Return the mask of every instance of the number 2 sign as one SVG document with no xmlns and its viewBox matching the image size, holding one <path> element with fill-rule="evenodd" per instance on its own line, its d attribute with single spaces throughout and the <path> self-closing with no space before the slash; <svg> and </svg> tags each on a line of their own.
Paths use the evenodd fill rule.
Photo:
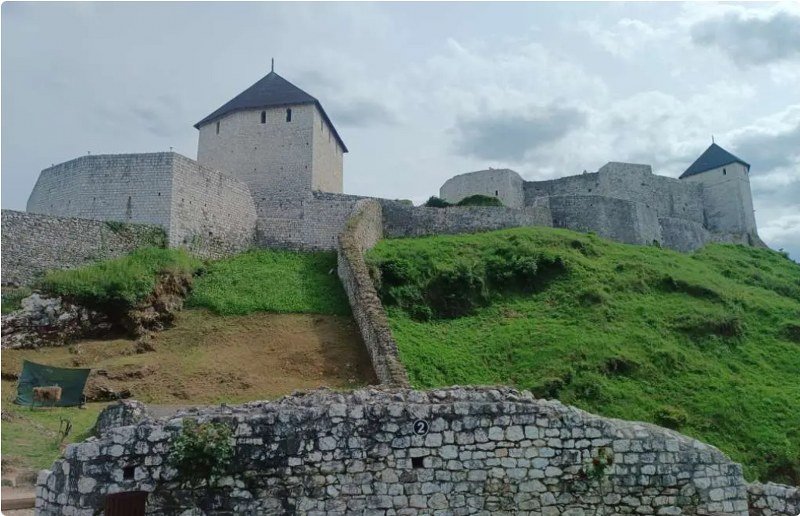
<svg viewBox="0 0 800 516">
<path fill-rule="evenodd" d="M 414 422 L 413 428 L 414 434 L 422 436 L 427 434 L 429 430 L 429 423 L 425 420 L 419 419 Z"/>
</svg>

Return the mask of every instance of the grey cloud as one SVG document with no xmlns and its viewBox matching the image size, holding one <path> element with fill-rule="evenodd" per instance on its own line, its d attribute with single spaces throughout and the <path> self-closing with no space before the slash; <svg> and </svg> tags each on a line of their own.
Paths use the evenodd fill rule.
<svg viewBox="0 0 800 516">
<path fill-rule="evenodd" d="M 136 106 L 131 109 L 132 114 L 134 115 L 139 123 L 144 129 L 157 136 L 165 137 L 171 135 L 175 123 L 170 120 L 165 119 L 158 110 L 151 106 Z"/>
<path fill-rule="evenodd" d="M 111 131 L 117 134 L 124 134 L 130 131 L 149 134 L 160 139 L 173 137 L 192 122 L 183 108 L 179 98 L 171 95 L 161 95 L 151 99 L 145 99 L 139 100 L 128 106 L 104 103 L 95 106 L 86 114 L 90 115 L 88 121 L 96 132 L 105 133 Z"/>
<path fill-rule="evenodd" d="M 294 74 L 293 82 L 302 88 L 311 91 L 319 91 L 323 89 L 332 90 L 342 86 L 329 75 L 322 73 L 316 70 L 303 70 Z"/>
<path fill-rule="evenodd" d="M 586 119 L 586 114 L 579 110 L 567 107 L 549 106 L 528 114 L 493 113 L 460 119 L 458 125 L 459 138 L 456 144 L 459 153 L 483 159 L 496 159 L 521 162 L 529 152 L 560 139 L 573 130 L 583 125 Z"/>
<path fill-rule="evenodd" d="M 740 66 L 761 64 L 793 58 L 800 58 L 800 17 L 786 12 L 777 12 L 768 18 L 760 19 L 746 18 L 739 14 L 733 13 L 699 22 L 691 28 L 691 38 L 696 45 L 718 47 Z"/>
<path fill-rule="evenodd" d="M 754 173 L 768 171 L 775 168 L 787 166 L 800 161 L 800 123 L 792 129 L 778 134 L 771 134 L 757 133 L 740 137 L 736 145 L 735 150 L 738 155 L 750 163 Z"/>
<path fill-rule="evenodd" d="M 332 106 L 331 113 L 336 124 L 344 126 L 363 127 L 380 124 L 390 125 L 396 123 L 397 119 L 395 115 L 383 105 L 373 101 L 365 99 L 360 99 L 349 102 L 345 102 Z"/>
</svg>

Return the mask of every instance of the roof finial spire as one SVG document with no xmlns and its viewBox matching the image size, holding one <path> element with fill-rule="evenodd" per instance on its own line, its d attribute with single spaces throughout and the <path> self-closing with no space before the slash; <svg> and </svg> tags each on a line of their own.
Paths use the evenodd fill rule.
<svg viewBox="0 0 800 516">
<path fill-rule="evenodd" d="M 274 58 L 271 58 L 271 72 L 274 72 Z"/>
<path fill-rule="evenodd" d="M 715 143 L 714 136 L 713 134 L 711 135 L 712 139 L 712 144 L 713 144 Z"/>
</svg>

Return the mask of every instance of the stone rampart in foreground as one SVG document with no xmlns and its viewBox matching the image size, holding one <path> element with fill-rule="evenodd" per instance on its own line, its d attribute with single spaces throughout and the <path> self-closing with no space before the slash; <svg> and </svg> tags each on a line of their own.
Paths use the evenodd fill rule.
<svg viewBox="0 0 800 516">
<path fill-rule="evenodd" d="M 176 471 L 166 463 L 174 436 L 181 430 L 181 416 L 167 421 L 152 420 L 104 431 L 101 438 L 67 446 L 65 457 L 40 474 L 37 489 L 37 514 L 91 514 L 104 506 L 108 494 L 135 491 L 146 492 L 148 514 L 177 514 L 197 505 L 207 514 L 360 514 L 442 514 L 503 513 L 557 515 L 620 514 L 719 514 L 747 516 L 747 487 L 740 467 L 715 448 L 654 425 L 602 418 L 553 401 L 535 400 L 530 393 L 504 388 L 452 388 L 424 392 L 405 389 L 365 389 L 345 394 L 322 390 L 271 401 L 185 413 L 184 417 L 231 426 L 236 456 L 229 475 L 219 479 L 216 488 L 198 495 L 183 487 Z"/>
</svg>

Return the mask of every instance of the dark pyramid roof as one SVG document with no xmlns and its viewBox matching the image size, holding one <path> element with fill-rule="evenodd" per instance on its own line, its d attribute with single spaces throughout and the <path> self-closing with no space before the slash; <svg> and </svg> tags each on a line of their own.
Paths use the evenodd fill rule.
<svg viewBox="0 0 800 516">
<path fill-rule="evenodd" d="M 712 143 L 706 150 L 679 178 L 688 177 L 694 175 L 713 169 L 732 163 L 739 163 L 745 166 L 749 171 L 750 164 L 730 153 L 715 143 Z"/>
<path fill-rule="evenodd" d="M 318 100 L 272 71 L 264 77 L 193 126 L 198 129 L 202 126 L 230 113 L 242 110 L 255 109 L 306 104 L 315 104 L 345 152 L 347 152 L 347 148 Z"/>
</svg>

